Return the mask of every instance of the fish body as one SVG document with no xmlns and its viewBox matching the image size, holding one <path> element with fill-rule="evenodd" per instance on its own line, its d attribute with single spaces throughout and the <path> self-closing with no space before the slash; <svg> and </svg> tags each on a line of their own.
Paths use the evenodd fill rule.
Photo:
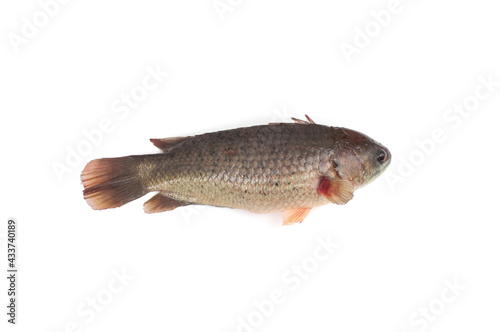
<svg viewBox="0 0 500 332">
<path fill-rule="evenodd" d="M 90 162 L 82 173 L 82 181 L 85 187 L 84 196 L 89 204 L 97 210 L 120 206 L 149 192 L 159 192 L 145 204 L 145 211 L 150 213 L 171 210 L 180 206 L 195 204 L 209 205 L 242 209 L 258 213 L 285 211 L 284 223 L 289 224 L 302 221 L 311 208 L 329 203 L 344 204 L 352 198 L 353 192 L 378 176 L 390 162 L 390 152 L 380 144 L 363 134 L 349 129 L 319 125 L 311 121 L 294 120 L 299 123 L 282 123 L 234 129 L 181 138 L 155 139 L 150 140 L 164 152 L 159 154 L 100 159 Z"/>
</svg>

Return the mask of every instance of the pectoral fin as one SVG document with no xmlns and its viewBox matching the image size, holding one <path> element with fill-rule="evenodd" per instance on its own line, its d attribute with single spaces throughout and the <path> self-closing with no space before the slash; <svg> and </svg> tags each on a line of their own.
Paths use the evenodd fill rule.
<svg viewBox="0 0 500 332">
<path fill-rule="evenodd" d="M 353 198 L 353 194 L 354 188 L 351 182 L 347 180 L 339 179 L 331 179 L 327 177 L 321 177 L 317 190 L 319 194 L 324 196 L 332 202 L 332 203 L 342 205 L 346 203 Z"/>
<path fill-rule="evenodd" d="M 291 225 L 297 223 L 301 223 L 309 213 L 311 210 L 311 208 L 295 208 L 297 209 L 288 210 L 284 212 L 283 219 L 283 225 Z"/>
<path fill-rule="evenodd" d="M 144 203 L 144 211 L 147 213 L 156 213 L 173 210 L 178 207 L 183 206 L 189 205 L 190 203 L 177 200 L 171 198 L 158 193 L 150 199 Z"/>
</svg>

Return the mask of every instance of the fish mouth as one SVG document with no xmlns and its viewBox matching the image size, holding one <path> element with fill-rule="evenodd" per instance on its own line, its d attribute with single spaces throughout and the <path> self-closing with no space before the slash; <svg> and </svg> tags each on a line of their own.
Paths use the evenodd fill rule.
<svg viewBox="0 0 500 332">
<path fill-rule="evenodd" d="M 382 166 L 382 169 L 381 167 L 380 171 L 384 171 L 391 163 L 392 159 L 392 155 L 388 149 L 385 149 L 387 156 L 386 160 Z"/>
<path fill-rule="evenodd" d="M 387 152 L 387 156 L 386 165 L 385 164 L 384 168 L 388 166 L 389 166 L 390 162 L 391 164 L 392 159 L 392 155 L 390 151 L 388 150 L 390 149 L 385 148 L 386 154 Z"/>
</svg>

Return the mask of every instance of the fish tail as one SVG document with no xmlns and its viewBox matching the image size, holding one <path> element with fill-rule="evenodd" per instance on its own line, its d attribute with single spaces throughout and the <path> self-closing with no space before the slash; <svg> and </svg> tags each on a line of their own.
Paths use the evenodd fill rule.
<svg viewBox="0 0 500 332">
<path fill-rule="evenodd" d="M 93 209 L 98 210 L 114 208 L 121 206 L 146 194 L 148 191 L 140 175 L 139 170 L 143 156 L 129 156 L 127 157 L 96 159 L 88 163 L 82 172 L 81 178 L 84 189 L 83 194 L 87 202 Z"/>
</svg>

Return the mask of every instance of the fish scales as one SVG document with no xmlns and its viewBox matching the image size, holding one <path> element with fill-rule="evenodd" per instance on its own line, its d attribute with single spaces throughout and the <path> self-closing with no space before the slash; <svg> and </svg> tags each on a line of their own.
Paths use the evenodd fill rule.
<svg viewBox="0 0 500 332">
<path fill-rule="evenodd" d="M 333 137 L 327 127 L 317 125 L 277 124 L 278 125 L 256 126 L 205 134 L 185 139 L 170 152 L 161 156 L 153 155 L 144 160 L 143 171 L 145 184 L 150 191 L 159 191 L 166 196 L 182 201 L 193 203 L 238 208 L 260 213 L 280 211 L 301 206 L 317 206 L 329 203 L 326 198 L 318 194 L 316 190 L 319 176 L 327 172 L 330 166 L 328 162 L 332 144 Z"/>
</svg>

